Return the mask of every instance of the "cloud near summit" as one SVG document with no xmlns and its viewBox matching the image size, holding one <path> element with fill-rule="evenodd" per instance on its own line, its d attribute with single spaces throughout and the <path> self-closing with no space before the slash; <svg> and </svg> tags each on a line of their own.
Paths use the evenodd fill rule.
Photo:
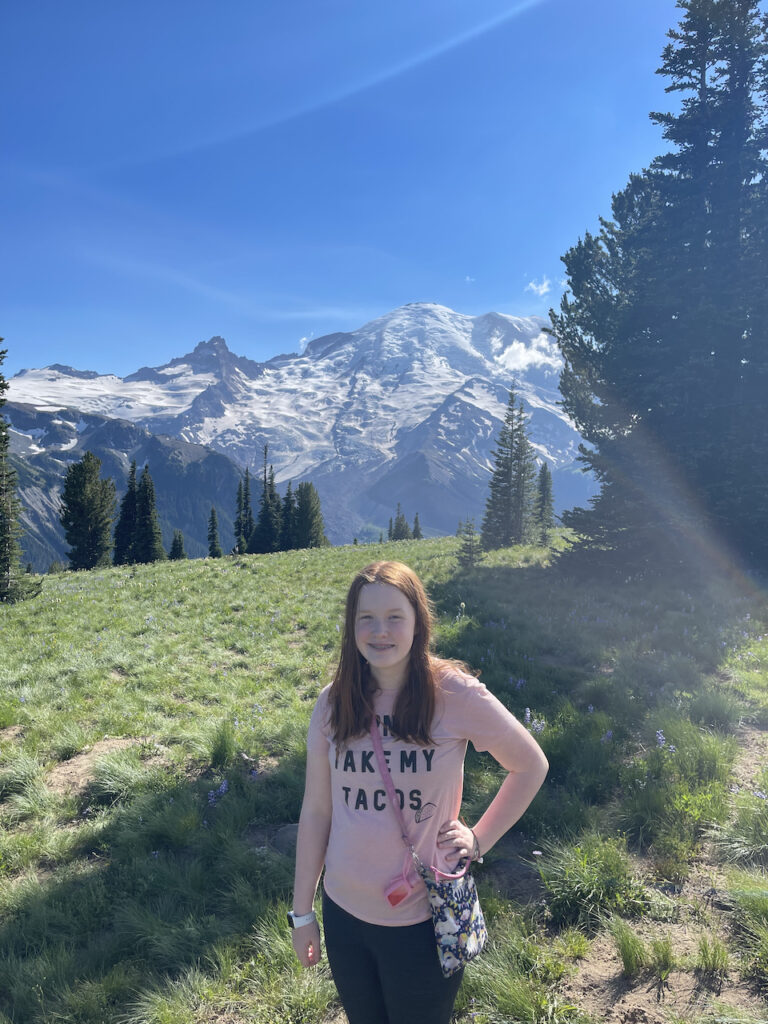
<svg viewBox="0 0 768 1024">
<path fill-rule="evenodd" d="M 495 357 L 495 362 L 509 370 L 517 370 L 522 371 L 534 367 L 539 367 L 547 370 L 559 372 L 562 366 L 562 360 L 556 342 L 549 336 L 543 332 L 538 335 L 527 345 L 519 341 L 514 341 L 504 351 Z"/>
</svg>

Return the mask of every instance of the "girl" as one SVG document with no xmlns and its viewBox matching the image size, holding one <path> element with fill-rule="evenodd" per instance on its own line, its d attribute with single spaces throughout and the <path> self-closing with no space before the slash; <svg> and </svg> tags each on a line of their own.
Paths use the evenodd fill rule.
<svg viewBox="0 0 768 1024">
<path fill-rule="evenodd" d="M 422 583 L 411 569 L 400 562 L 377 562 L 359 572 L 349 588 L 341 653 L 332 684 L 320 693 L 308 732 L 306 784 L 298 831 L 293 909 L 289 915 L 295 952 L 305 968 L 317 964 L 321 958 L 319 929 L 312 907 L 324 865 L 323 919 L 327 958 L 350 1024 L 448 1024 L 463 972 L 445 978 L 440 968 L 426 889 L 410 868 L 393 809 L 389 807 L 368 729 L 376 721 L 410 838 L 423 863 L 451 872 L 462 858 L 480 859 L 521 816 L 543 782 L 549 765 L 538 745 L 511 713 L 458 663 L 439 659 L 430 654 L 431 610 Z M 463 765 L 468 739 L 477 750 L 488 750 L 509 773 L 485 813 L 472 829 L 458 820 L 462 795 Z"/>
</svg>

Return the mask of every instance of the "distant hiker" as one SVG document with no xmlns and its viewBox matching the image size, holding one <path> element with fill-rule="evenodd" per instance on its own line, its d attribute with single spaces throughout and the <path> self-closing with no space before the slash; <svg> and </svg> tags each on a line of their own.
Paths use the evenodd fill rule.
<svg viewBox="0 0 768 1024">
<path fill-rule="evenodd" d="M 431 610 L 423 585 L 411 568 L 399 562 L 375 562 L 359 572 L 349 588 L 340 655 L 332 684 L 320 692 L 308 733 L 306 782 L 298 834 L 293 909 L 289 915 L 295 952 L 305 968 L 317 964 L 321 959 L 320 931 L 312 906 L 323 867 L 323 924 L 329 964 L 350 1024 L 448 1024 L 463 973 L 460 963 L 449 977 L 444 977 L 448 944 L 467 941 L 459 925 L 433 920 L 427 889 L 403 843 L 411 844 L 420 864 L 436 868 L 438 878 L 462 871 L 469 860 L 479 860 L 525 811 L 547 775 L 547 760 L 531 734 L 463 665 L 430 654 Z M 488 750 L 509 773 L 490 805 L 472 829 L 459 820 L 467 740 L 478 750 Z M 401 808 L 400 819 L 388 793 Z M 438 957 L 437 940 L 446 944 Z"/>
</svg>

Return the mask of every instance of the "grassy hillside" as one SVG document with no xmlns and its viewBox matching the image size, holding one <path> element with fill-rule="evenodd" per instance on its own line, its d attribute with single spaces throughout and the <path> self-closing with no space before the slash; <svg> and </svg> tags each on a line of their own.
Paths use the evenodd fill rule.
<svg viewBox="0 0 768 1024">
<path fill-rule="evenodd" d="M 375 557 L 401 558 L 420 572 L 438 609 L 438 652 L 465 660 L 537 736 L 552 763 L 549 780 L 524 819 L 477 873 L 494 944 L 468 972 L 457 1009 L 457 1021 L 755 1021 L 768 1019 L 768 798 L 768 605 L 745 579 L 675 587 L 635 583 L 588 585 L 556 575 L 532 548 L 496 552 L 469 574 L 457 571 L 455 538 L 111 569 L 48 577 L 39 599 L 0 610 L 0 1024 L 141 1024 L 282 1024 L 342 1020 L 327 968 L 303 973 L 294 962 L 284 917 L 291 886 L 290 828 L 300 810 L 306 726 L 316 693 L 328 681 L 338 642 L 344 594 L 353 572 Z M 486 757 L 469 752 L 464 812 L 472 821 L 498 785 L 499 771 Z"/>
</svg>

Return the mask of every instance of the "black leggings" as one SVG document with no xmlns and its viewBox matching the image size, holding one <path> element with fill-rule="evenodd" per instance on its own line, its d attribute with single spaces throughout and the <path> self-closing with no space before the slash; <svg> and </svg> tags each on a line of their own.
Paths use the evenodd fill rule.
<svg viewBox="0 0 768 1024">
<path fill-rule="evenodd" d="M 349 914 L 336 904 L 323 891 L 323 919 L 326 950 L 333 977 L 350 1024 L 449 1024 L 453 1007 L 463 974 L 463 969 L 448 978 L 443 977 L 438 958 L 432 920 L 409 926 L 383 926 L 367 923 Z"/>
</svg>

